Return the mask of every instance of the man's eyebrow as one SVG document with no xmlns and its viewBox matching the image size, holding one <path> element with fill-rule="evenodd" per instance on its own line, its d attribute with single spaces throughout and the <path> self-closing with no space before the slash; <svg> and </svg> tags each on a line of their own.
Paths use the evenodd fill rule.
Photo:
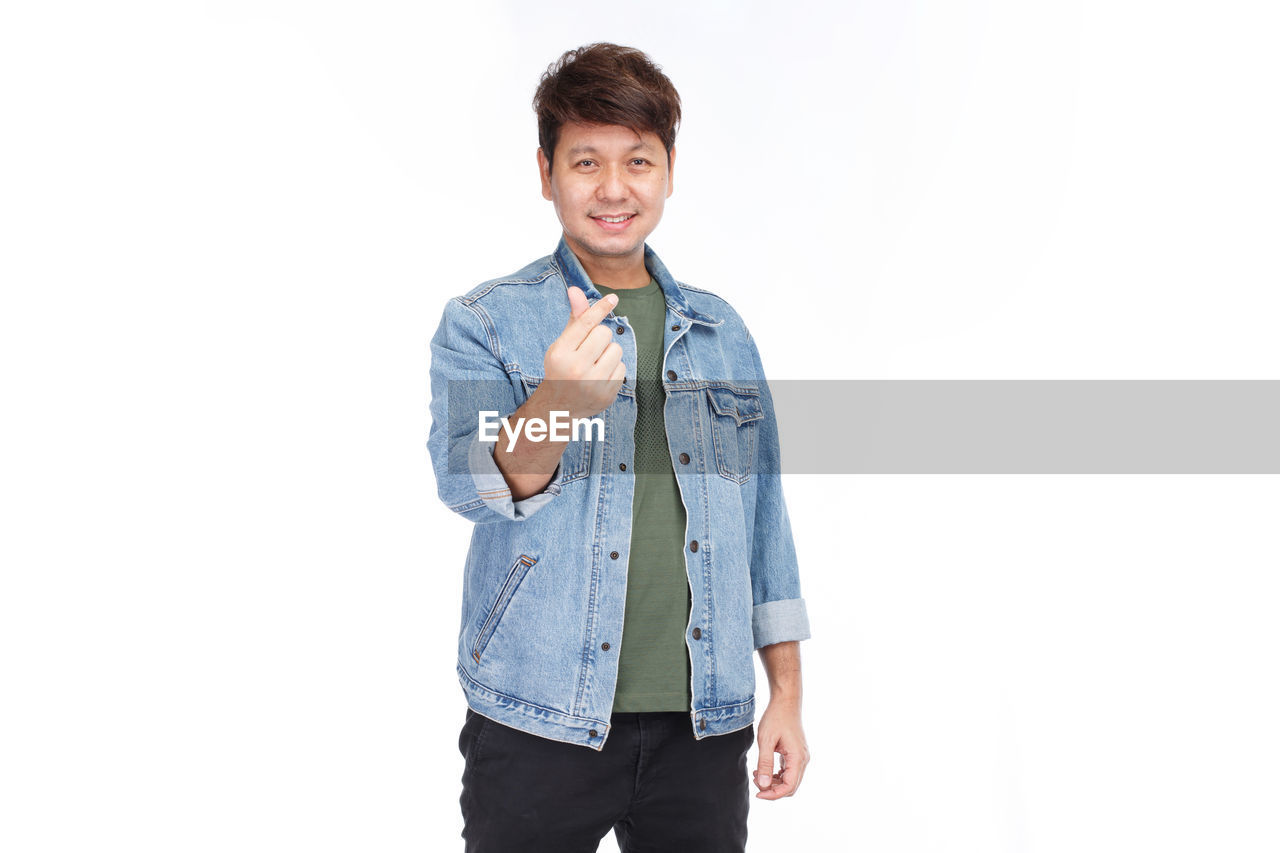
<svg viewBox="0 0 1280 853">
<path fill-rule="evenodd" d="M 592 146 L 588 144 L 580 144 L 572 147 L 568 151 L 568 156 L 575 157 L 584 154 L 593 154 L 597 153 L 596 149 Z M 652 150 L 653 145 L 643 140 L 627 149 L 628 153 L 640 150 Z"/>
</svg>

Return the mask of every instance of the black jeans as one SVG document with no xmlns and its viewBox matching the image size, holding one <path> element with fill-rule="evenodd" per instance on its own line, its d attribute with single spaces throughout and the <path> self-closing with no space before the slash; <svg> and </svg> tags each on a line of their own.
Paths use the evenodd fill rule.
<svg viewBox="0 0 1280 853">
<path fill-rule="evenodd" d="M 467 853 L 595 853 L 602 838 L 613 828 L 621 853 L 742 853 L 745 848 L 750 797 L 747 755 L 754 740 L 754 725 L 727 734 L 695 739 L 686 711 L 612 714 L 610 732 L 602 751 L 532 735 L 501 724 L 468 709 L 458 744 L 465 761 L 461 804 Z"/>
</svg>

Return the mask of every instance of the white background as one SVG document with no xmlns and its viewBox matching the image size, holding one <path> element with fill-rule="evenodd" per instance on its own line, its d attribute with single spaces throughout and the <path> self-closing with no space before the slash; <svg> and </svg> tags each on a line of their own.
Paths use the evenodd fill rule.
<svg viewBox="0 0 1280 853">
<path fill-rule="evenodd" d="M 538 187 L 531 96 L 541 71 L 566 48 L 605 39 L 645 48 L 678 85 L 686 112 L 667 217 L 649 241 L 678 278 L 727 296 L 751 325 L 772 378 L 1280 378 L 1276 21 L 1266 3 L 1057 2 L 657 3 L 8 3 L 0 15 L 0 346 L 3 358 L 3 586 L 0 590 L 0 846 L 7 851 L 459 851 L 462 697 L 453 671 L 467 524 L 439 504 L 426 453 L 428 340 L 448 298 L 553 250 L 559 225 Z M 814 637 L 802 644 L 810 768 L 796 797 L 752 804 L 750 849 L 836 851 L 1260 851 L 1280 848 L 1280 687 L 1277 682 L 1280 485 L 1275 477 L 793 477 L 786 481 Z"/>
</svg>

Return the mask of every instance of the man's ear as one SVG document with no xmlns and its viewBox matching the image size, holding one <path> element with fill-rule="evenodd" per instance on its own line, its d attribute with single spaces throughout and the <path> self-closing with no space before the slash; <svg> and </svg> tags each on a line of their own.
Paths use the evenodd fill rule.
<svg viewBox="0 0 1280 853">
<path fill-rule="evenodd" d="M 550 163 L 547 159 L 540 145 L 536 151 L 541 181 L 543 198 L 547 200 L 552 200 L 550 177 Z"/>
<path fill-rule="evenodd" d="M 668 188 L 666 193 L 666 197 L 669 198 L 673 191 L 674 185 L 674 181 L 673 177 L 674 173 L 674 165 L 676 150 L 674 143 L 669 154 Z"/>
</svg>

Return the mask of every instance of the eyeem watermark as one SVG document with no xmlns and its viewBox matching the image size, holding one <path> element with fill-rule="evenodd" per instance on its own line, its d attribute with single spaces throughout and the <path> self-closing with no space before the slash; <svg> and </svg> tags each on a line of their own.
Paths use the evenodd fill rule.
<svg viewBox="0 0 1280 853">
<path fill-rule="evenodd" d="M 508 439 L 507 451 L 511 452 L 522 429 L 527 440 L 535 442 L 546 440 L 562 442 L 579 439 L 583 429 L 589 437 L 594 429 L 596 438 L 604 440 L 604 418 L 598 417 L 569 419 L 569 412 L 564 410 L 551 410 L 549 422 L 540 418 L 517 418 L 513 429 L 508 417 L 499 417 L 498 410 L 481 410 L 479 414 L 479 441 L 496 442 L 500 439 L 497 430 L 499 422 Z"/>
</svg>

